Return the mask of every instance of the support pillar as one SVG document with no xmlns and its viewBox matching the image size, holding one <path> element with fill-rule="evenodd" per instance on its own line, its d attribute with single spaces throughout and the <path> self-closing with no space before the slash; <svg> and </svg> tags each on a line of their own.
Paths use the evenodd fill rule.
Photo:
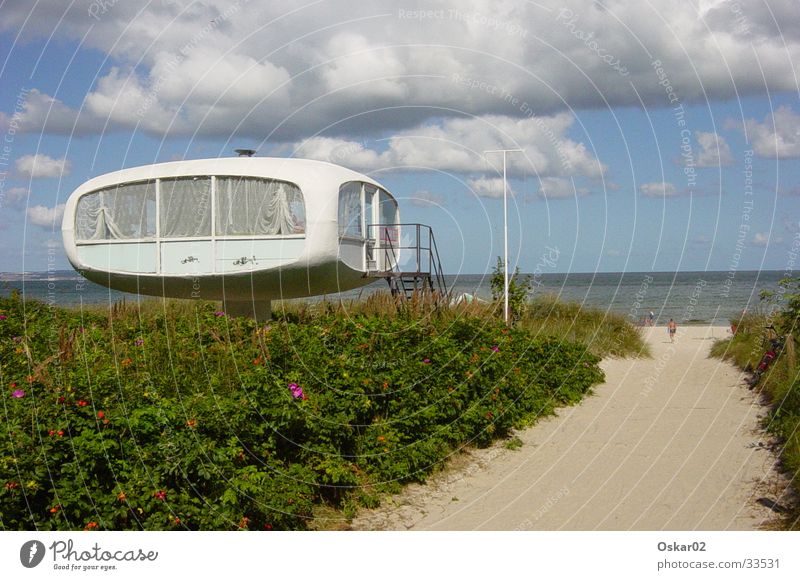
<svg viewBox="0 0 800 580">
<path fill-rule="evenodd" d="M 260 322 L 271 320 L 271 300 L 224 300 L 223 307 L 226 315 L 234 317 L 248 317 Z"/>
</svg>

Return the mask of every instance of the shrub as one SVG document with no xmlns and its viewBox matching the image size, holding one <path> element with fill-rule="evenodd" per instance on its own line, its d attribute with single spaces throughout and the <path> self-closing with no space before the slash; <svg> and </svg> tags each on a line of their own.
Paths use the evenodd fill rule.
<svg viewBox="0 0 800 580">
<path fill-rule="evenodd" d="M 762 292 L 761 299 L 767 306 L 764 310 L 769 314 L 748 314 L 735 322 L 739 324 L 733 337 L 716 343 L 712 348 L 712 355 L 731 360 L 741 368 L 750 371 L 757 366 L 775 333 L 782 336 L 790 334 L 796 335 L 800 318 L 800 278 L 786 278 L 780 282 L 778 291 Z M 800 489 L 797 475 L 800 471 L 800 381 L 800 371 L 797 366 L 791 367 L 786 352 L 781 352 L 761 378 L 756 387 L 766 398 L 770 404 L 770 411 L 764 422 L 764 427 L 781 441 L 781 458 L 783 466 L 789 473 L 796 489 Z M 800 514 L 792 513 L 787 519 L 787 527 L 797 528 Z"/>
<path fill-rule="evenodd" d="M 583 345 L 504 326 L 497 318 L 431 310 L 422 318 L 414 312 L 373 315 L 327 308 L 283 316 L 267 325 L 222 315 L 213 303 L 114 308 L 109 313 L 76 312 L 11 298 L 0 300 L 0 376 L 4 416 L 0 428 L 0 527 L 7 530 L 305 529 L 319 506 L 340 507 L 364 494 L 364 503 L 374 503 L 374 493 L 412 481 L 422 481 L 454 451 L 466 445 L 484 445 L 553 411 L 556 406 L 575 403 L 604 377 L 595 356 Z"/>
<path fill-rule="evenodd" d="M 517 321 L 523 317 L 525 313 L 532 287 L 532 281 L 530 276 L 521 277 L 518 266 L 513 273 L 509 275 L 508 294 L 508 299 L 509 317 L 511 321 Z M 505 294 L 505 273 L 504 262 L 499 256 L 490 280 L 490 285 L 494 302 L 499 305 L 501 314 L 503 313 Z"/>
</svg>

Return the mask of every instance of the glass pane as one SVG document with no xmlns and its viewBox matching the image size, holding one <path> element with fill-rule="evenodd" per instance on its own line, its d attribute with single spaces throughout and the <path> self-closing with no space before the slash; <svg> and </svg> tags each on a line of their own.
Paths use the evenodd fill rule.
<svg viewBox="0 0 800 580">
<path fill-rule="evenodd" d="M 82 196 L 79 200 L 76 209 L 75 235 L 77 241 L 84 240 L 107 239 L 111 237 L 105 226 L 101 216 L 101 209 L 103 206 L 101 192 L 95 192 Z"/>
<path fill-rule="evenodd" d="M 302 193 L 296 185 L 287 182 L 249 177 L 226 177 L 217 177 L 216 198 L 216 232 L 218 236 L 261 235 L 284 235 L 301 234 L 305 232 L 305 211 Z"/>
<path fill-rule="evenodd" d="M 211 177 L 193 177 L 195 178 L 162 179 L 160 185 L 160 237 L 206 237 L 211 235 Z"/>
<path fill-rule="evenodd" d="M 385 191 L 381 190 L 380 193 L 380 213 L 379 220 L 381 224 L 392 224 L 397 223 L 397 205 L 395 200 Z"/>
<path fill-rule="evenodd" d="M 100 240 L 149 238 L 155 236 L 155 182 L 140 182 L 142 183 L 123 184 L 86 195 L 81 197 L 76 208 L 76 240 Z"/>
<path fill-rule="evenodd" d="M 379 210 L 379 223 L 384 224 L 396 224 L 398 220 L 397 215 L 397 205 L 395 200 L 386 192 L 381 189 L 379 197 L 380 201 Z M 390 241 L 396 244 L 399 240 L 399 228 L 395 227 L 386 227 L 381 229 L 381 241 Z"/>
<path fill-rule="evenodd" d="M 338 218 L 340 235 L 358 237 L 362 237 L 361 214 L 361 182 L 349 182 L 344 184 L 340 187 L 339 198 Z"/>
</svg>

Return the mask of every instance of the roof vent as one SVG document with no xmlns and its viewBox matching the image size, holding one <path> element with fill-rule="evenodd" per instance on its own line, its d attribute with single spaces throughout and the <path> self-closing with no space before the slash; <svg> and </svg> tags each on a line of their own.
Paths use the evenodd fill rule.
<svg viewBox="0 0 800 580">
<path fill-rule="evenodd" d="M 238 155 L 240 157 L 252 157 L 256 152 L 255 150 L 251 149 L 236 149 L 234 150 Z"/>
</svg>

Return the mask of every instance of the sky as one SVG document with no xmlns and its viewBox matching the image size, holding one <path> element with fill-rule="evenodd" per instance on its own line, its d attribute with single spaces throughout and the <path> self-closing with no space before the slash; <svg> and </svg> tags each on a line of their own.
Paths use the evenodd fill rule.
<svg viewBox="0 0 800 580">
<path fill-rule="evenodd" d="M 302 157 L 329 161 L 371 175 L 399 199 L 402 221 L 433 225 L 445 272 L 471 274 L 489 271 L 503 251 L 503 156 L 486 150 L 523 149 L 507 155 L 510 264 L 526 272 L 583 272 L 795 269 L 800 241 L 800 82 L 800 22 L 797 0 L 532 1 L 444 0 L 354 3 L 341 1 L 154 0 L 150 2 L 0 0 L 0 272 L 70 269 L 59 240 L 64 200 L 84 181 L 109 171 L 163 161 L 231 156 L 235 148 L 254 148 L 259 156 Z"/>
</svg>

